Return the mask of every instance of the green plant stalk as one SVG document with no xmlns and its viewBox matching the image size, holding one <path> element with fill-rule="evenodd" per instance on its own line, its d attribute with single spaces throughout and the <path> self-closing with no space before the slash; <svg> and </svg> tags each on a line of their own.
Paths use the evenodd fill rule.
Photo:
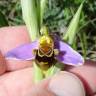
<svg viewBox="0 0 96 96">
<path fill-rule="evenodd" d="M 38 21 L 37 17 L 38 19 L 37 14 L 36 1 L 37 0 L 21 0 L 22 13 L 23 17 L 24 20 L 28 30 L 29 34 L 30 37 L 32 41 L 37 40 L 35 39 L 39 37 L 39 26 Z"/>
<path fill-rule="evenodd" d="M 68 41 L 68 43 L 72 45 L 76 34 L 77 33 L 77 29 L 79 24 L 80 15 L 82 10 L 83 4 L 83 2 L 78 9 L 76 13 L 71 21 L 69 25 L 66 33 L 63 39 L 67 41 Z"/>
</svg>

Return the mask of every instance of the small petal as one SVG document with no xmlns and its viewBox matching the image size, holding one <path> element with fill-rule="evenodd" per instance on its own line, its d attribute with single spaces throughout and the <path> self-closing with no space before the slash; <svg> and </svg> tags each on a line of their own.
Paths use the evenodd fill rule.
<svg viewBox="0 0 96 96">
<path fill-rule="evenodd" d="M 19 60 L 17 59 L 22 60 L 31 60 L 35 58 L 34 54 L 32 54 L 32 50 L 34 49 L 38 49 L 38 41 L 34 41 L 34 42 L 27 44 L 25 44 L 12 50 L 8 52 L 5 56 L 7 59 L 16 59 Z"/>
<path fill-rule="evenodd" d="M 74 50 L 67 44 L 61 41 L 58 41 L 56 45 L 55 43 L 55 47 L 57 47 L 59 49 L 60 53 L 57 57 L 56 55 L 57 60 L 65 64 L 72 65 L 76 66 L 81 65 L 84 63 L 84 59 L 83 58 L 79 53 Z"/>
</svg>

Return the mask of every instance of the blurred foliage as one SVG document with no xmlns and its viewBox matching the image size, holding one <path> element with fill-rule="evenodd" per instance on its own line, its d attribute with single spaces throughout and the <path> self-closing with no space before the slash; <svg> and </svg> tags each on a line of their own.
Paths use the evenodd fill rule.
<svg viewBox="0 0 96 96">
<path fill-rule="evenodd" d="M 0 18 L 2 18 L 0 21 L 0 27 L 4 26 L 8 26 L 8 22 L 7 22 L 6 18 L 0 10 Z"/>
<path fill-rule="evenodd" d="M 3 14 L 4 14 L 6 18 L 9 25 L 15 25 L 24 24 L 23 20 L 22 19 L 22 15 L 21 8 L 19 0 L 0 0 L 0 10 L 2 13 Z M 1 17 L 0 20 L 2 19 Z"/>
<path fill-rule="evenodd" d="M 85 0 L 84 6 L 83 9 L 81 16 L 81 18 L 78 30 L 77 35 L 74 42 L 73 47 L 79 51 L 82 54 L 89 59 L 96 60 L 96 0 Z M 47 7 L 44 18 L 44 23 L 49 26 L 52 31 L 55 32 L 59 32 L 59 33 L 61 37 L 64 36 L 65 33 L 67 29 L 67 27 L 70 21 L 74 15 L 77 9 L 83 0 L 49 0 L 49 4 L 48 2 Z M 18 0 L 0 0 L 0 26 L 15 25 L 20 25 L 24 24 L 24 21 L 22 19 L 22 14 L 21 10 L 20 1 Z"/>
</svg>

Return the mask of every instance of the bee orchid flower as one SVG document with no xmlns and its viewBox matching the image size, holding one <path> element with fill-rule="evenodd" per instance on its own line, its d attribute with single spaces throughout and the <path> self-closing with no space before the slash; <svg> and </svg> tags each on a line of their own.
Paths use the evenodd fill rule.
<svg viewBox="0 0 96 96">
<path fill-rule="evenodd" d="M 46 5 L 48 1 L 49 0 L 21 0 L 21 4 L 22 8 L 23 18 L 28 29 L 29 35 L 31 39 L 33 42 L 26 44 L 20 46 L 16 48 L 11 50 L 5 54 L 6 59 L 26 60 L 34 61 L 33 62 L 35 71 L 35 75 L 34 78 L 35 82 L 37 82 L 49 76 L 51 76 L 59 70 L 56 69 L 55 71 L 55 66 L 57 62 L 61 62 L 57 64 L 59 64 L 61 63 L 69 65 L 78 66 L 84 64 L 84 58 L 77 52 L 73 49 L 67 44 L 60 39 L 57 35 L 50 35 L 45 27 L 42 28 L 42 25 L 44 25 L 43 19 Z M 73 19 L 68 29 L 69 29 L 66 35 L 65 37 L 64 35 L 64 40 L 66 40 L 69 38 L 71 42 L 70 44 L 72 44 L 73 40 L 71 40 L 75 37 L 75 35 L 76 31 L 80 16 L 81 11 L 83 4 L 81 4 L 81 5 Z M 43 31 L 41 32 L 40 33 L 40 29 L 43 29 Z M 42 35 L 41 37 L 41 33 Z M 39 36 L 39 40 L 38 38 Z M 71 37 L 72 39 L 70 39 Z"/>
<path fill-rule="evenodd" d="M 36 60 L 38 61 L 37 55 L 38 56 L 40 57 L 39 63 L 42 63 L 42 59 L 45 63 L 47 62 L 52 63 L 51 60 L 53 60 L 53 59 L 65 64 L 76 66 L 81 65 L 84 63 L 84 60 L 82 56 L 77 52 L 73 49 L 67 44 L 55 36 L 54 35 L 54 39 L 52 38 L 50 37 L 52 36 L 44 36 L 46 35 L 42 36 L 37 40 L 32 42 L 31 43 L 22 45 L 14 49 L 9 51 L 5 56 L 8 60 L 9 59 L 26 60 Z M 33 52 L 37 50 L 39 52 Z"/>
</svg>

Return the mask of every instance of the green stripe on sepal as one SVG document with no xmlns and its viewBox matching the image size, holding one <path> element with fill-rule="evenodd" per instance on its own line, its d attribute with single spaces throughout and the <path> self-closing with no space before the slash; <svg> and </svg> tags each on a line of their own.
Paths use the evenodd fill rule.
<svg viewBox="0 0 96 96">
<path fill-rule="evenodd" d="M 64 66 L 65 65 L 61 66 L 63 65 L 59 63 L 56 63 L 56 64 L 50 67 L 47 71 L 43 71 L 43 74 L 45 74 L 45 78 L 47 78 L 54 75 L 55 74 L 61 71 L 61 70 Z"/>
<path fill-rule="evenodd" d="M 69 44 L 73 44 L 74 40 L 77 30 L 79 23 L 81 13 L 83 5 L 83 2 L 78 9 L 76 13 L 71 21 L 69 25 L 66 33 L 63 39 L 67 41 Z"/>
<path fill-rule="evenodd" d="M 35 62 L 33 62 L 34 64 L 34 82 L 37 83 L 43 79 L 44 77 L 43 71 L 37 66 Z"/>
</svg>

